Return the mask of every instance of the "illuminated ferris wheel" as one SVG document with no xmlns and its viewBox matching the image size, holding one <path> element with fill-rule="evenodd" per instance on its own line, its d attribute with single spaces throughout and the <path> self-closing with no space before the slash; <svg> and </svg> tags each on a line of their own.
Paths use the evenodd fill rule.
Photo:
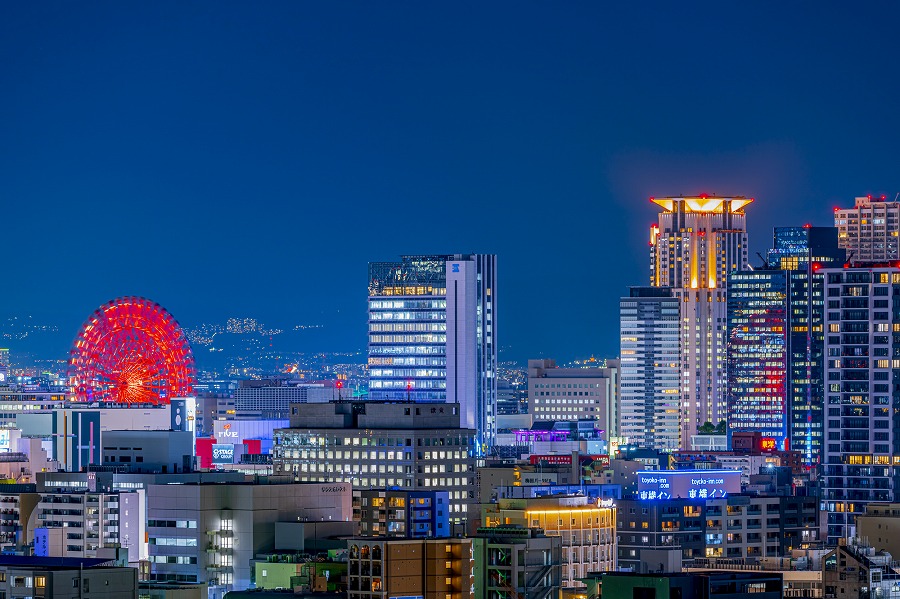
<svg viewBox="0 0 900 599">
<path fill-rule="evenodd" d="M 112 300 L 99 308 L 83 323 L 70 352 L 68 379 L 70 386 L 78 401 L 95 402 L 112 402 L 128 404 L 166 404 L 173 398 L 192 395 L 195 378 L 195 366 L 189 343 L 175 319 L 159 304 L 140 297 L 123 297 Z"/>
</svg>

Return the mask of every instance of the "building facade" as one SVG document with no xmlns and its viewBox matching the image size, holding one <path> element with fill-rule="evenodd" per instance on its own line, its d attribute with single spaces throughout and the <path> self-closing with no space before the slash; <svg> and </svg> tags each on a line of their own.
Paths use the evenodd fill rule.
<svg viewBox="0 0 900 599">
<path fill-rule="evenodd" d="M 348 540 L 348 599 L 388 599 L 392 597 L 419 597 L 423 599 L 475 599 L 475 584 L 472 539 L 458 538 L 432 540 L 418 539 L 405 539 L 364 538 Z"/>
<path fill-rule="evenodd" d="M 496 256 L 486 254 L 458 255 L 403 256 L 399 262 L 369 263 L 368 309 L 369 313 L 369 399 L 374 400 L 407 400 L 413 402 L 447 402 L 460 404 L 463 426 L 478 431 L 477 452 L 482 453 L 492 445 L 496 431 L 497 377 L 497 358 L 496 329 L 497 299 Z"/>
<path fill-rule="evenodd" d="M 900 259 L 900 236 L 900 201 L 886 201 L 886 197 L 874 198 L 872 196 L 856 197 L 854 208 L 836 208 L 834 212 L 834 223 L 839 232 L 840 246 L 847 250 L 849 259 L 855 262 L 881 262 Z"/>
<path fill-rule="evenodd" d="M 680 348 L 681 329 L 680 316 L 681 302 L 668 287 L 631 287 L 629 297 L 619 299 L 621 377 L 618 425 L 616 435 L 625 439 L 627 444 L 663 451 L 676 451 L 681 444 L 680 393 L 681 389 Z"/>
<path fill-rule="evenodd" d="M 616 366 L 597 368 L 558 368 L 554 359 L 528 360 L 528 394 L 529 408 L 535 421 L 547 420 L 551 421 L 566 420 L 591 420 L 599 422 L 597 428 L 607 433 L 603 436 L 608 439 L 614 427 L 613 418 L 618 401 L 619 381 L 619 370 Z"/>
<path fill-rule="evenodd" d="M 727 349 L 728 381 L 727 393 L 729 430 L 759 432 L 773 441 L 779 449 L 800 451 L 807 466 L 820 462 L 823 436 L 822 404 L 818 400 L 824 393 L 824 268 L 843 265 L 846 253 L 837 246 L 837 231 L 832 227 L 776 227 L 773 248 L 768 252 L 766 264 L 759 268 L 732 273 L 728 280 L 728 308 L 727 317 L 729 336 Z"/>
<path fill-rule="evenodd" d="M 319 522 L 350 522 L 352 517 L 350 484 L 281 484 L 273 479 L 259 481 L 254 484 L 227 484 L 218 483 L 149 485 L 148 489 L 147 530 L 149 544 L 150 582 L 168 582 L 208 583 L 210 587 L 225 591 L 247 589 L 251 581 L 252 561 L 258 554 L 275 551 L 276 523 Z"/>
<path fill-rule="evenodd" d="M 819 504 L 816 497 L 731 495 L 724 498 L 708 499 L 676 499 L 654 500 L 626 499 L 617 501 L 619 566 L 641 571 L 642 552 L 675 549 L 681 550 L 684 565 L 688 566 L 695 560 L 706 558 L 757 558 L 789 555 L 792 549 L 807 548 L 818 541 Z"/>
<path fill-rule="evenodd" d="M 449 492 L 451 520 L 458 521 L 464 519 L 474 498 L 475 460 L 474 456 L 475 430 L 460 427 L 459 404 L 424 404 L 386 403 L 370 401 L 321 404 L 298 404 L 292 407 L 291 428 L 275 430 L 272 456 L 274 473 L 290 475 L 297 481 L 346 482 L 357 488 L 399 487 L 405 490 L 445 490 Z"/>
<path fill-rule="evenodd" d="M 359 523 L 359 535 L 364 536 L 383 536 L 403 538 L 443 538 L 451 535 L 450 520 L 450 502 L 449 491 L 434 490 L 426 491 L 411 491 L 396 489 L 358 489 L 353 491 L 353 520 Z"/>
<path fill-rule="evenodd" d="M 681 390 L 679 400 L 681 415 L 681 448 L 688 448 L 691 436 L 706 422 L 717 423 L 726 419 L 725 384 L 726 314 L 726 284 L 728 273 L 746 269 L 748 251 L 744 209 L 754 200 L 742 197 L 718 197 L 700 196 L 651 199 L 662 208 L 658 224 L 651 227 L 651 285 L 655 287 L 670 287 L 681 302 Z"/>
<path fill-rule="evenodd" d="M 833 544 L 850 535 L 855 515 L 863 512 L 869 502 L 888 502 L 896 500 L 894 489 L 900 488 L 900 466 L 894 456 L 900 455 L 900 384 L 900 305 L 896 302 L 900 293 L 900 268 L 871 266 L 867 268 L 824 269 L 826 297 L 826 366 L 824 474 L 824 502 L 828 517 L 828 543 Z"/>
<path fill-rule="evenodd" d="M 561 578 L 563 588 L 584 588 L 581 580 L 591 572 L 617 570 L 616 511 L 612 500 L 604 501 L 590 500 L 584 496 L 555 496 L 549 497 L 499 499 L 497 503 L 482 507 L 484 528 L 515 526 L 523 528 L 540 528 L 547 536 L 561 536 L 562 565 Z"/>
</svg>

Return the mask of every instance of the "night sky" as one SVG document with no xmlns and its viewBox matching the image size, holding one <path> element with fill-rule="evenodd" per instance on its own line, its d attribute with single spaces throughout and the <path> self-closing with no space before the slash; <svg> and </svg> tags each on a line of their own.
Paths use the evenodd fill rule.
<svg viewBox="0 0 900 599">
<path fill-rule="evenodd" d="M 0 7 L 0 232 L 4 272 L 0 286 L 0 317 L 31 314 L 59 325 L 67 344 L 85 318 L 104 301 L 120 295 L 143 295 L 164 304 L 185 326 L 251 315 L 273 326 L 325 324 L 324 351 L 365 347 L 366 264 L 406 253 L 491 252 L 499 254 L 499 331 L 506 359 L 617 354 L 617 297 L 648 280 L 647 231 L 656 214 L 648 196 L 707 193 L 754 196 L 748 219 L 753 253 L 767 248 L 773 225 L 829 224 L 833 206 L 852 205 L 853 196 L 900 192 L 900 3 L 638 3 L 194 2 L 4 3 Z"/>
</svg>

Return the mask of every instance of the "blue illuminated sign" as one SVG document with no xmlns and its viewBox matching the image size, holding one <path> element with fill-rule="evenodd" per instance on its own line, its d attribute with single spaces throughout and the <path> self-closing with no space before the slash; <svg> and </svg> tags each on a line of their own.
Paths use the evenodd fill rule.
<svg viewBox="0 0 900 599">
<path fill-rule="evenodd" d="M 741 491 L 741 472 L 737 470 L 681 470 L 671 471 L 638 471 L 638 499 L 645 500 L 688 499 L 696 500 L 719 499 Z"/>
</svg>

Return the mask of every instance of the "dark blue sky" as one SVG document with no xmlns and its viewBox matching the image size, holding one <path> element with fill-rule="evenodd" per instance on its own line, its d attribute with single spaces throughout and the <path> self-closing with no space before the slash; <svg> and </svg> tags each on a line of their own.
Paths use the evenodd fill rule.
<svg viewBox="0 0 900 599">
<path fill-rule="evenodd" d="M 326 323 L 333 349 L 364 347 L 366 263 L 406 253 L 494 251 L 500 258 L 500 335 L 512 358 L 617 353 L 617 298 L 630 285 L 647 282 L 647 228 L 656 214 L 647 197 L 700 192 L 754 196 L 748 215 L 753 251 L 767 248 L 773 225 L 828 224 L 833 205 L 851 203 L 855 194 L 900 192 L 899 4 L 893 3 L 636 3 L 430 3 L 350 2 L 42 3 L 0 5 L 0 234 L 6 277 L 0 288 L 0 316 L 29 313 L 51 320 L 72 335 L 95 307 L 115 296 L 139 293 L 162 303 L 185 325 L 245 314 L 275 325 Z"/>
</svg>

